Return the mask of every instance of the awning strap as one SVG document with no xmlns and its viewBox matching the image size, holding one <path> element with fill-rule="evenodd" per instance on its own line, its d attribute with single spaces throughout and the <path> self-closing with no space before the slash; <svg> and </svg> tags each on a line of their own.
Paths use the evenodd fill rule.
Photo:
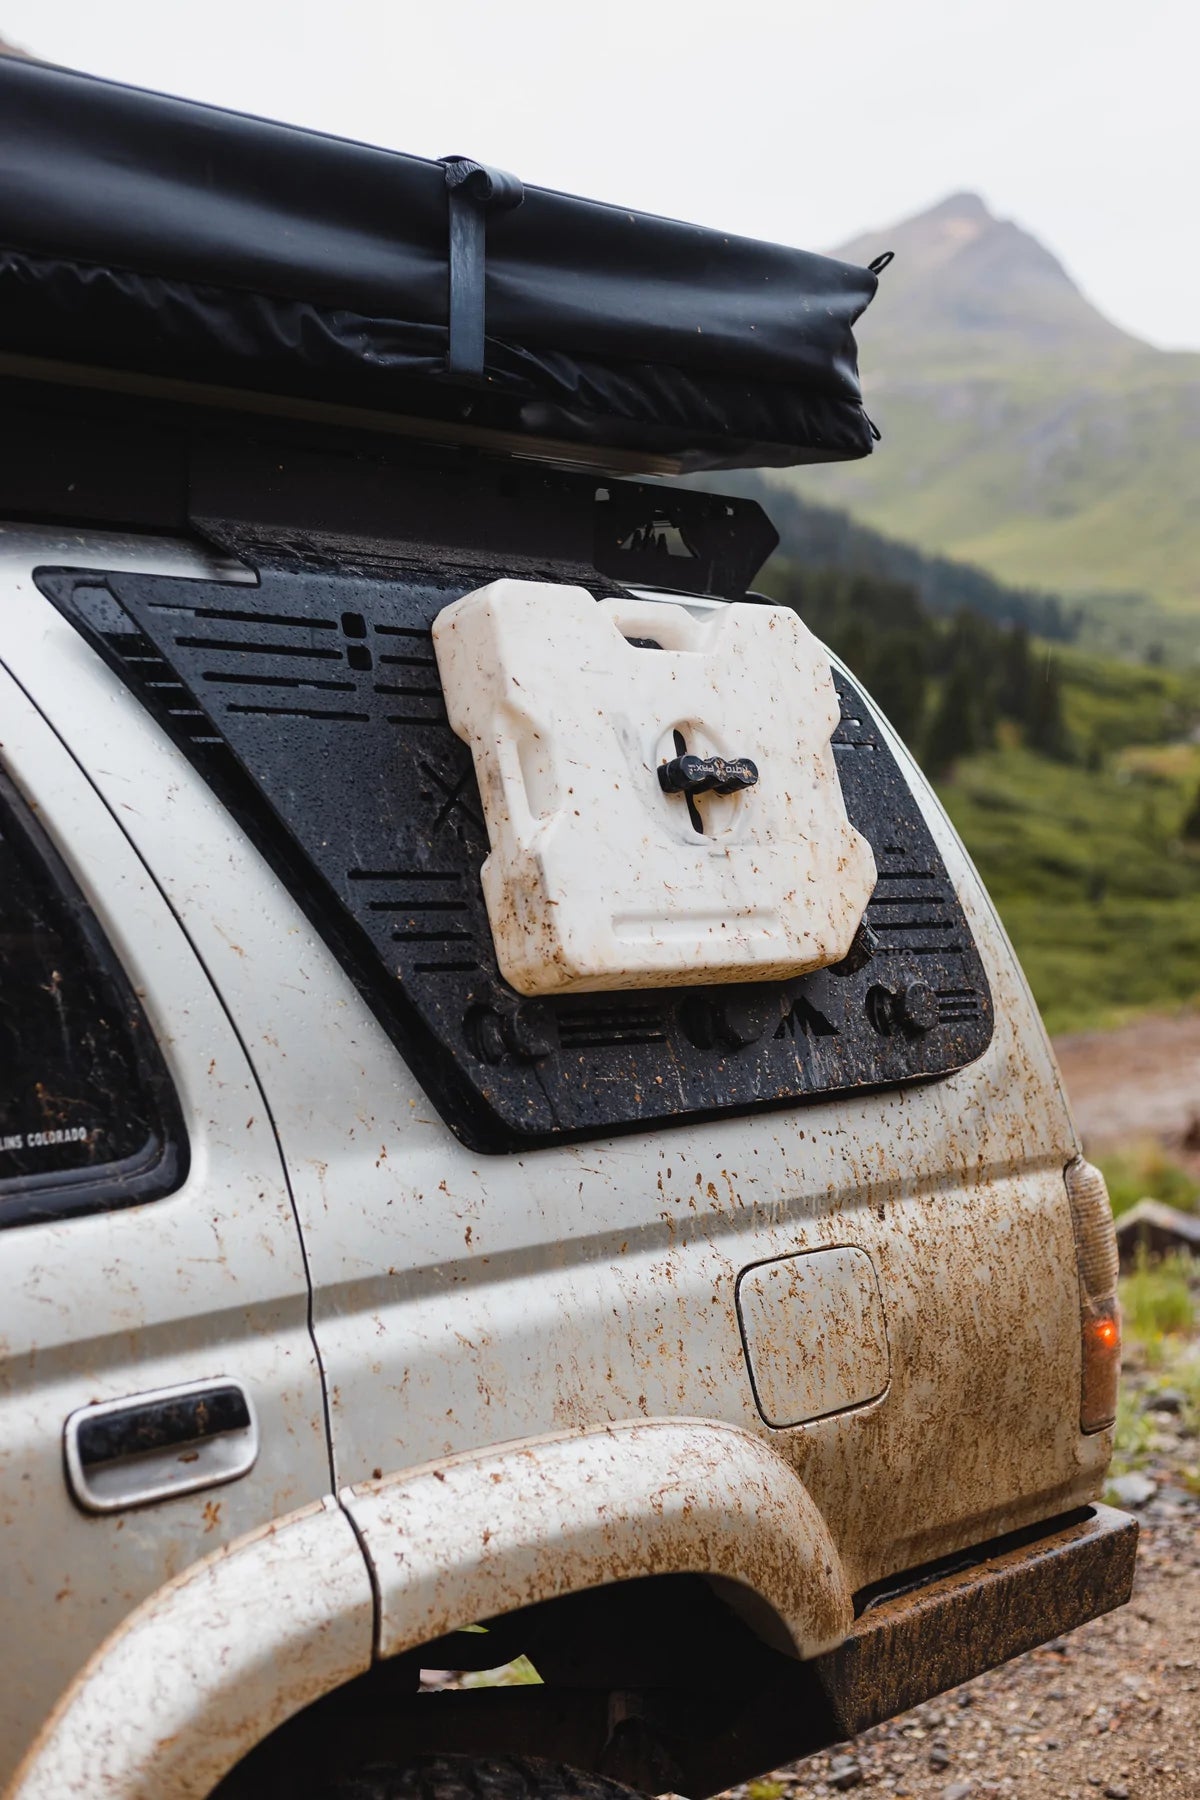
<svg viewBox="0 0 1200 1800">
<path fill-rule="evenodd" d="M 482 380 L 484 369 L 486 257 L 486 219 L 489 212 L 508 211 L 523 203 L 523 184 L 512 175 L 459 156 L 442 157 L 448 191 L 449 261 L 448 342 L 446 373 L 458 378 Z"/>
</svg>

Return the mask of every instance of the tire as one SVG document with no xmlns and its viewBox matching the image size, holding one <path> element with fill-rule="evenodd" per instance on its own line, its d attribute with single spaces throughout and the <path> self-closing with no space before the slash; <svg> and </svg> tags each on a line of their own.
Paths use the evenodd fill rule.
<svg viewBox="0 0 1200 1800">
<path fill-rule="evenodd" d="M 501 1756 L 487 1758 L 464 1755 L 425 1755 L 401 1764 L 372 1764 L 353 1775 L 339 1779 L 321 1800 L 645 1800 L 643 1796 L 617 1782 L 561 1764 L 532 1757 Z"/>
</svg>

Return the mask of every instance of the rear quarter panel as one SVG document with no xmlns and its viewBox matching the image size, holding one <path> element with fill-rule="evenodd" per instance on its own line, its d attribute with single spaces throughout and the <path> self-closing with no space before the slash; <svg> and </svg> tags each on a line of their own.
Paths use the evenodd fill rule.
<svg viewBox="0 0 1200 1800">
<path fill-rule="evenodd" d="M 327 1373 L 338 1481 L 355 1483 L 448 1454 L 574 1426 L 648 1417 L 714 1417 L 764 1433 L 796 1469 L 824 1514 L 854 1586 L 1067 1507 L 1097 1491 L 1110 1444 L 1079 1435 L 1078 1283 L 1061 1169 L 1077 1148 L 1047 1041 L 1014 958 L 960 846 L 930 794 L 925 809 L 988 965 L 997 1023 L 988 1053 L 958 1074 L 924 1086 L 527 1154 L 485 1157 L 460 1146 L 272 873 L 186 763 L 49 605 L 32 595 L 15 651 L 24 679 L 115 808 L 195 941 L 239 1028 L 268 1097 L 285 1154 L 313 1278 L 316 1333 Z M 844 1244 L 865 1250 L 879 1275 L 891 1367 L 886 1391 L 868 1406 L 775 1432 L 760 1417 L 747 1375 L 735 1301 L 737 1274 L 751 1263 Z"/>
</svg>

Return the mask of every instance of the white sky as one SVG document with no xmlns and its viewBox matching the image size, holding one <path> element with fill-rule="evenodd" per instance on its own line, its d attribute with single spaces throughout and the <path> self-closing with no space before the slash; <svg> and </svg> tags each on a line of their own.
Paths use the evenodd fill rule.
<svg viewBox="0 0 1200 1800">
<path fill-rule="evenodd" d="M 538 183 L 811 248 L 825 248 L 968 187 L 1033 231 L 1060 256 L 1091 298 L 1121 325 L 1165 347 L 1200 348 L 1200 237 L 1196 216 L 1200 7 L 1195 0 L 664 0 L 339 0 L 0 0 L 0 34 L 49 61 L 430 156 L 465 153 Z"/>
</svg>

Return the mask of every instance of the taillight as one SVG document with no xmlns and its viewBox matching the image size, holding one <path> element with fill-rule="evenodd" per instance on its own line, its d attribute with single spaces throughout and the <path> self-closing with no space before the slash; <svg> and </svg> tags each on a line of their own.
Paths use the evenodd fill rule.
<svg viewBox="0 0 1200 1800">
<path fill-rule="evenodd" d="M 1082 1369 L 1080 1427 L 1085 1434 L 1111 1426 L 1116 1415 L 1121 1343 L 1120 1317 L 1117 1297 L 1118 1253 L 1110 1205 L 1103 1173 L 1081 1157 L 1066 1165 L 1065 1182 L 1072 1215 L 1080 1289 Z"/>
</svg>

